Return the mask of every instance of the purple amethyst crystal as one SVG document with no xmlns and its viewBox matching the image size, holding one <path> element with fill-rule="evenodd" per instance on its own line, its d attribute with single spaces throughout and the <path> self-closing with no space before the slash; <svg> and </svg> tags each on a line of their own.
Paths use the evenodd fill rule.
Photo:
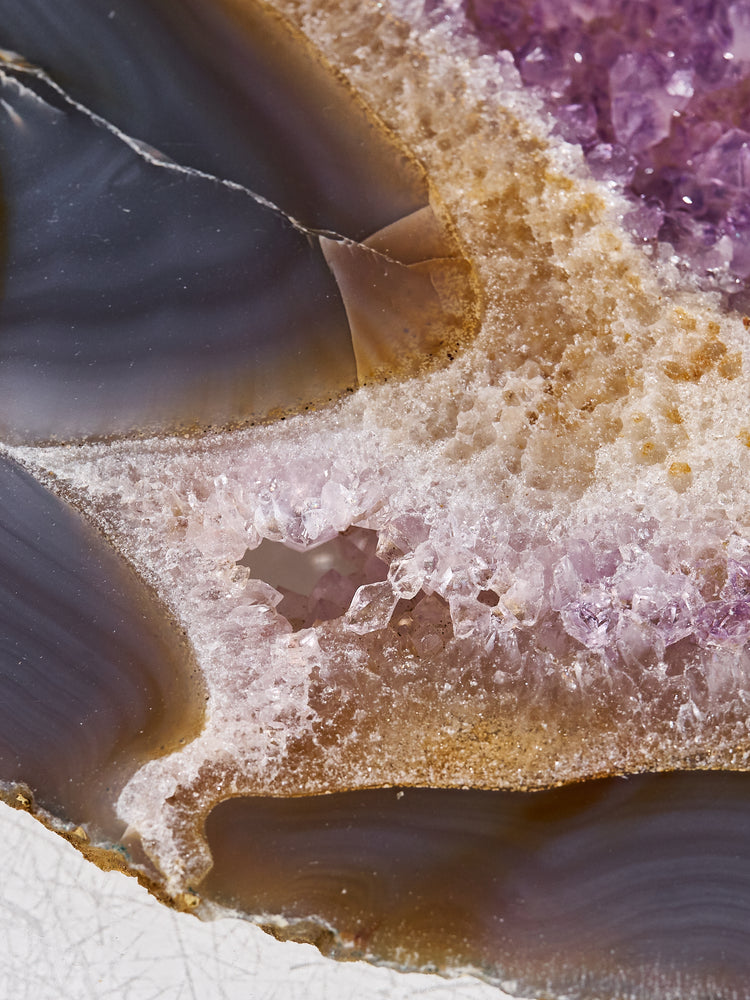
<svg viewBox="0 0 750 1000">
<path fill-rule="evenodd" d="M 249 126 L 216 131 L 235 102 L 210 81 L 257 78 L 275 101 L 292 64 L 280 57 L 278 75 L 251 71 L 236 28 L 262 0 L 112 0 L 112 7 L 69 0 L 63 16 L 49 0 L 0 0 L 0 42 L 31 59 L 0 53 L 8 248 L 23 247 L 30 269 L 21 293 L 18 251 L 1 301 L 0 348 L 6 349 L 23 302 L 64 329 L 76 362 L 57 366 L 65 411 L 78 421 L 92 393 L 70 391 L 78 375 L 104 399 L 102 440 L 79 441 L 92 427 L 18 428 L 10 453 L 35 476 L 3 515 L 24 548 L 4 547 L 14 593 L 0 600 L 6 659 L 6 756 L 0 794 L 26 806 L 68 804 L 70 776 L 90 784 L 92 754 L 78 749 L 101 725 L 108 790 L 111 742 L 143 617 L 131 600 L 113 645 L 106 555 L 114 544 L 173 611 L 205 684 L 205 723 L 193 739 L 118 772 L 116 813 L 127 861 L 181 908 L 219 901 L 340 955 L 484 974 L 516 993 L 595 1000 L 747 996 L 750 863 L 745 855 L 748 774 L 632 778 L 640 770 L 750 770 L 750 359 L 746 323 L 678 276 L 676 250 L 729 289 L 750 272 L 750 127 L 745 115 L 750 16 L 740 5 L 590 1 L 473 2 L 472 13 L 494 54 L 468 35 L 459 0 L 386 0 L 381 4 L 274 0 L 295 21 L 290 46 L 306 34 L 394 130 L 396 162 L 413 163 L 419 196 L 381 219 L 376 184 L 354 189 L 352 227 L 336 212 L 353 144 L 377 181 L 390 176 L 308 81 L 298 115 L 333 179 L 319 187 L 304 149 L 290 159 L 289 188 L 274 168 L 267 187 L 243 173 L 266 144 Z M 134 421 L 111 426 L 118 407 L 106 359 L 122 349 L 104 299 L 90 312 L 89 291 L 117 289 L 123 329 L 135 308 L 156 403 L 168 405 L 169 358 L 194 368 L 189 331 L 232 381 L 248 381 L 221 337 L 229 328 L 164 276 L 206 276 L 228 251 L 239 265 L 253 257 L 268 279 L 210 286 L 210 302 L 231 306 L 239 351 L 251 343 L 248 300 L 300 312 L 286 341 L 269 321 L 256 326 L 280 360 L 300 369 L 290 407 L 307 406 L 305 385 L 342 333 L 358 388 L 332 407 L 269 410 L 264 425 L 209 432 L 195 411 L 186 436 L 143 433 L 180 425 L 144 422 L 142 394 L 127 390 Z M 108 85 L 95 103 L 79 73 L 88 65 L 96 81 L 132 64 L 90 41 L 63 66 L 73 12 L 109 37 L 127 11 L 163 16 L 168 53 L 190 23 L 188 51 L 213 59 L 205 86 L 171 54 L 133 75 L 134 95 Z M 462 353 L 405 379 L 383 378 L 408 347 L 429 346 L 468 286 L 453 242 L 475 265 L 481 328 Z M 31 765 L 41 743 L 28 705 L 15 710 L 16 680 L 39 672 L 57 730 L 44 726 L 61 784 L 48 793 Z M 136 746 L 162 701 L 159 647 L 146 641 L 129 732 Z M 102 244 L 94 259 L 68 273 L 82 304 L 50 293 L 73 235 Z M 289 269 L 311 259 L 324 269 L 323 300 L 347 325 L 334 326 Z M 20 405 L 35 419 L 52 399 L 3 369 Z M 300 253 L 251 253 L 263 219 Z M 55 686 L 84 669 L 86 694 L 72 716 Z M 34 349 L 65 346 L 52 335 L 21 340 L 16 360 L 35 377 Z M 72 170 L 61 141 L 100 154 L 108 169 Z M 207 399 L 231 402 L 203 355 L 197 382 Z M 92 518 L 100 533 L 68 531 L 68 500 Z M 111 283 L 97 269 L 110 253 L 134 266 Z M 112 663 L 117 699 L 98 689 L 103 659 Z M 76 800 L 63 814 L 101 842 Z M 50 179 L 90 177 L 64 200 Z M 82 210 L 103 183 L 110 214 Z M 616 208 L 639 239 L 670 244 L 639 249 L 614 217 Z M 32 161 L 15 156 L 39 131 L 45 142 Z M 217 15 L 228 30 L 214 45 L 202 29 Z M 270 359 L 251 367 L 266 392 L 274 370 Z M 436 856 L 456 858 L 455 892 Z M 39 10 L 53 14 L 60 34 L 39 30 Z M 153 35 L 129 33 L 139 59 Z M 559 116 L 554 138 L 540 92 Z M 165 324 L 162 303 L 174 303 L 174 325 Z M 177 257 L 155 253 L 165 238 Z M 182 632 L 172 639 L 179 668 Z M 0 390 L 0 417 L 12 400 Z"/>
<path fill-rule="evenodd" d="M 466 0 L 466 10 L 480 37 L 495 50 L 511 50 L 524 82 L 541 90 L 558 119 L 558 130 L 564 138 L 581 144 L 594 176 L 611 179 L 646 208 L 626 215 L 625 222 L 637 238 L 648 242 L 657 237 L 670 243 L 687 263 L 729 293 L 738 291 L 750 274 L 750 250 L 747 236 L 750 141 L 750 6 L 746 2 L 675 0 L 657 4 L 621 0 L 581 1 L 562 7 L 539 0 L 522 0 L 509 10 L 500 0 Z"/>
<path fill-rule="evenodd" d="M 617 609 L 613 606 L 611 598 L 603 592 L 588 596 L 585 600 L 575 602 L 564 609 L 561 615 L 563 625 L 568 634 L 590 649 L 595 650 L 603 649 L 610 644 L 613 632 L 616 627 L 619 617 Z"/>
</svg>

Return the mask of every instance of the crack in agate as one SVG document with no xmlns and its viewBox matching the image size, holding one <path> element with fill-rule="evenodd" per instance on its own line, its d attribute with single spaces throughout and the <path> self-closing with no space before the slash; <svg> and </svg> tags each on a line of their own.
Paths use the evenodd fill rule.
<svg viewBox="0 0 750 1000">
<path fill-rule="evenodd" d="M 309 89 L 329 98 L 338 117 L 334 145 L 311 166 L 317 188 L 351 169 L 355 183 L 369 184 L 374 163 L 381 165 L 387 180 L 355 199 L 351 182 L 342 194 L 344 232 L 309 224 L 242 182 L 174 159 L 175 144 L 156 147 L 147 118 L 143 123 L 150 141 L 135 137 L 70 93 L 47 72 L 5 49 L 2 74 L 8 125 L 4 177 L 7 198 L 4 380 L 2 412 L 5 438 L 14 441 L 67 440 L 156 431 L 188 431 L 275 417 L 332 400 L 368 380 L 415 373 L 447 358 L 472 332 L 475 299 L 471 266 L 461 257 L 449 223 L 439 218 L 423 171 L 290 29 L 258 5 L 249 6 L 255 33 L 269 32 L 286 63 L 266 66 L 258 52 L 254 58 L 280 82 L 288 73 L 298 90 L 310 74 Z M 256 159 L 262 164 L 267 139 L 277 126 L 262 109 Z M 2 29 L 22 41 L 27 13 L 16 11 Z M 66 52 L 51 47 L 46 54 L 66 70 Z M 293 134 L 279 141 L 288 159 L 296 154 Z M 111 73 L 132 73 L 123 53 Z M 168 122 L 169 105 L 158 102 L 157 121 Z M 339 162 L 352 143 L 358 148 L 351 164 Z M 98 101 L 116 112 L 116 101 L 104 91 Z M 268 114 L 281 118 L 283 94 Z M 298 206 L 315 218 L 317 204 Z M 260 90 L 269 85 L 262 78 L 251 82 Z M 295 204 L 298 194 L 290 187 L 285 194 Z M 340 192 L 327 190 L 328 206 Z M 205 185 L 218 185 L 216 197 Z"/>
<path fill-rule="evenodd" d="M 4 0 L 1 34 L 7 48 L 22 53 L 63 83 L 65 90 L 105 120 L 174 160 L 212 175 L 226 177 L 280 205 L 311 229 L 331 229 L 357 241 L 425 205 L 429 187 L 424 173 L 404 147 L 384 132 L 375 116 L 311 48 L 308 41 L 268 5 L 251 0 L 237 4 L 166 0 L 115 0 L 106 11 L 79 0 L 69 1 L 64 13 L 46 0 Z M 106 50 L 106 61 L 97 57 Z"/>
<path fill-rule="evenodd" d="M 374 247 L 371 242 L 377 235 L 363 244 L 330 230 L 306 226 L 273 202 L 240 183 L 175 161 L 141 140 L 127 134 L 64 91 L 50 76 L 41 69 L 28 63 L 24 58 L 16 53 L 0 50 L 0 64 L 22 76 L 28 76 L 42 82 L 67 104 L 128 147 L 149 165 L 189 177 L 212 182 L 248 197 L 262 207 L 277 215 L 304 236 L 318 237 L 352 246 L 361 246 L 390 264 L 400 264 L 411 263 L 390 255 L 387 250 Z M 0 69 L 0 81 L 14 83 L 22 94 L 37 102 L 46 110 L 51 110 L 50 104 L 38 93 L 30 87 L 24 86 L 18 78 Z M 23 128 L 23 120 L 7 102 L 2 102 L 6 112 L 13 120 L 17 128 Z M 445 245 L 436 240 L 432 255 L 438 258 L 445 249 Z M 407 253 L 414 249 L 407 241 L 403 251 Z M 426 211 L 431 213 L 431 209 L 425 206 L 414 211 Z M 436 219 L 434 227 L 440 231 Z"/>
<path fill-rule="evenodd" d="M 21 75 L 26 75 L 43 82 L 69 106 L 79 112 L 100 128 L 105 129 L 147 163 L 152 166 L 187 176 L 216 183 L 232 191 L 243 194 L 281 218 L 305 236 L 323 236 L 342 241 L 343 237 L 327 230 L 318 230 L 307 227 L 269 200 L 245 186 L 234 181 L 176 162 L 142 141 L 121 131 L 113 124 L 70 96 L 43 70 L 30 64 L 17 53 L 0 50 L 0 59 L 5 66 Z M 45 110 L 51 109 L 49 103 L 38 93 L 28 86 L 24 87 L 16 77 L 0 70 L 0 80 L 14 83 L 22 94 L 40 103 Z M 12 117 L 17 128 L 23 128 L 23 118 L 15 113 L 10 105 L 2 102 L 7 114 Z"/>
<path fill-rule="evenodd" d="M 197 877 L 208 862 L 205 853 L 164 847 L 172 836 L 193 843 L 197 802 L 240 791 L 293 793 L 390 783 L 539 786 L 607 772 L 682 766 L 746 765 L 744 596 L 731 590 L 747 560 L 747 544 L 728 507 L 697 519 L 690 497 L 717 492 L 717 478 L 741 473 L 746 447 L 737 437 L 723 447 L 730 469 L 714 468 L 696 451 L 705 433 L 701 406 L 720 412 L 743 395 L 743 368 L 721 371 L 722 359 L 745 351 L 741 322 L 716 314 L 710 301 L 659 284 L 619 235 L 602 195 L 552 169 L 555 154 L 522 130 L 513 116 L 494 107 L 485 120 L 507 125 L 506 151 L 492 174 L 479 144 L 471 148 L 484 172 L 476 226 L 458 200 L 468 183 L 446 156 L 430 162 L 442 190 L 458 192 L 452 205 L 493 297 L 477 344 L 448 371 L 405 386 L 366 390 L 337 411 L 194 446 L 167 442 L 17 454 L 68 479 L 82 504 L 104 519 L 111 535 L 149 577 L 159 581 L 189 625 L 211 689 L 213 723 L 179 763 L 147 768 L 122 801 L 135 826 L 146 831 L 153 787 L 173 800 L 163 818 L 171 832 L 154 836 L 179 873 Z M 389 572 L 387 581 L 363 582 L 343 617 L 293 634 L 268 587 L 234 565 L 265 538 L 304 550 L 325 542 L 354 525 L 377 531 Z M 448 607 L 447 624 L 438 605 L 429 642 L 436 655 L 419 657 L 407 630 L 391 620 L 400 600 L 411 601 L 421 591 Z M 694 379 L 673 379 L 663 365 L 683 359 L 701 368 Z M 705 550 L 686 573 L 700 531 Z M 522 256 L 510 268 L 511 243 Z M 669 472 L 682 461 L 692 473 Z M 217 606 L 225 628 L 215 629 Z"/>
</svg>

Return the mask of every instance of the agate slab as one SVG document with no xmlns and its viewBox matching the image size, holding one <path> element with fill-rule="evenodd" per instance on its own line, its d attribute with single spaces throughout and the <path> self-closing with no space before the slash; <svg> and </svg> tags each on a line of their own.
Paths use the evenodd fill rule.
<svg viewBox="0 0 750 1000">
<path fill-rule="evenodd" d="M 535 794 L 417 789 L 342 793 L 310 799 L 235 798 L 219 805 L 209 817 L 205 832 L 213 854 L 213 868 L 200 888 L 207 896 L 253 914 L 281 914 L 289 924 L 275 933 L 313 939 L 324 951 L 425 968 L 475 967 L 514 993 L 586 997 L 616 996 L 625 989 L 638 996 L 743 996 L 747 986 L 750 879 L 748 776 L 743 774 L 681 774 L 599 780 Z"/>
<path fill-rule="evenodd" d="M 68 25 L 48 5 L 7 3 L 1 39 L 8 218 L 0 422 L 9 457 L 29 470 L 28 544 L 36 544 L 33 510 L 73 503 L 106 542 L 156 590 L 155 615 L 183 626 L 206 690 L 205 723 L 177 752 L 140 759 L 117 788 L 125 860 L 175 905 L 209 915 L 229 905 L 279 935 L 311 940 L 329 953 L 451 973 L 466 968 L 512 991 L 585 998 L 747 996 L 746 775 L 750 758 L 750 570 L 748 325 L 709 273 L 692 280 L 664 237 L 631 240 L 621 179 L 596 179 L 581 147 L 569 144 L 509 54 L 497 54 L 482 27 L 489 5 L 434 4 L 192 3 L 117 3 L 108 14 L 71 6 L 81 37 L 113 48 L 106 67 L 77 57 Z M 74 802 L 65 819 L 99 833 Z M 583 3 L 576 24 L 597 20 Z"/>
<path fill-rule="evenodd" d="M 123 829 L 114 816 L 114 807 L 122 787 L 142 761 L 170 752 L 194 737 L 203 724 L 203 686 L 186 641 L 138 577 L 85 520 L 7 458 L 0 459 L 0 518 L 2 595 L 0 617 L 0 684 L 2 712 L 0 747 L 0 772 L 5 782 L 24 782 L 32 791 L 37 804 L 62 819 L 86 824 L 97 837 L 118 840 Z"/>
<path fill-rule="evenodd" d="M 215 4 L 121 2 L 110 8 L 6 1 L 0 29 L 3 117 L 4 276 L 0 430 L 9 442 L 64 440 L 237 425 L 325 403 L 371 378 L 419 370 L 471 337 L 475 310 L 471 274 L 450 228 L 434 214 L 424 170 L 279 15 L 255 1 L 230 12 Z"/>
</svg>

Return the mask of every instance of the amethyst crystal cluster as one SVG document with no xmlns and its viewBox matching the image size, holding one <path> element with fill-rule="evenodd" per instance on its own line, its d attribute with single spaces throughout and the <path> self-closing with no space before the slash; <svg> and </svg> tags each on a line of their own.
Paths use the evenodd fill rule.
<svg viewBox="0 0 750 1000">
<path fill-rule="evenodd" d="M 669 243 L 686 263 L 730 294 L 742 291 L 750 271 L 750 3 L 726 0 L 574 0 L 563 4 L 550 0 L 467 0 L 467 12 L 481 38 L 492 47 L 511 50 L 524 83 L 542 90 L 558 120 L 558 132 L 568 140 L 581 144 L 593 174 L 622 186 L 637 202 L 624 221 L 638 238 Z"/>
</svg>

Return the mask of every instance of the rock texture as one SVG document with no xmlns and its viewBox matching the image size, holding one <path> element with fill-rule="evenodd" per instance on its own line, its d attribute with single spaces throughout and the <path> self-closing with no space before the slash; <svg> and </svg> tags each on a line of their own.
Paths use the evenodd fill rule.
<svg viewBox="0 0 750 1000">
<path fill-rule="evenodd" d="M 750 767 L 750 533 L 746 477 L 750 463 L 748 319 L 726 307 L 726 297 L 686 274 L 673 248 L 654 239 L 669 217 L 665 206 L 646 240 L 632 240 L 633 209 L 614 161 L 593 171 L 594 150 L 569 143 L 539 93 L 522 85 L 529 65 L 476 37 L 476 23 L 488 32 L 495 8 L 393 0 L 391 4 L 278 0 L 278 9 L 312 40 L 423 165 L 481 287 L 481 325 L 474 339 L 415 377 L 365 385 L 336 404 L 266 425 L 194 437 L 125 438 L 114 442 L 11 449 L 18 460 L 81 507 L 159 592 L 186 628 L 208 691 L 206 725 L 181 752 L 146 763 L 123 789 L 118 805 L 176 899 L 200 883 L 212 865 L 203 825 L 219 802 L 242 795 L 291 796 L 393 785 L 525 790 L 644 770 Z M 667 139 L 666 122 L 689 107 L 690 72 L 658 56 L 649 76 L 637 48 L 612 60 L 611 124 L 644 157 Z M 462 269 L 451 264 L 428 275 L 438 301 L 452 301 Z M 630 94 L 636 77 L 653 102 L 627 125 L 617 96 Z M 353 247 L 356 260 L 403 236 L 385 227 Z M 363 371 L 383 377 L 388 353 L 353 348 Z M 347 299 L 341 241 L 322 250 Z M 379 318 L 395 336 L 402 304 L 383 301 Z M 353 264 L 351 292 L 371 286 L 370 265 Z M 407 234 L 416 227 L 430 246 L 432 227 L 413 214 L 403 217 Z M 423 259 L 407 254 L 398 264 L 424 279 Z M 587 22 L 584 4 L 576 6 L 576 26 Z"/>
<path fill-rule="evenodd" d="M 703 0 L 670 0 L 666 3 L 645 3 L 628 0 L 582 0 L 562 7 L 546 0 L 508 4 L 492 0 L 466 0 L 465 9 L 480 38 L 493 49 L 512 53 L 523 81 L 543 94 L 557 121 L 556 131 L 582 146 L 591 172 L 636 198 L 636 205 L 626 216 L 626 225 L 639 239 L 670 244 L 695 275 L 746 303 L 745 283 L 750 273 L 748 246 L 748 162 L 750 142 L 747 95 L 750 84 L 750 8 L 745 1 L 708 3 Z"/>
</svg>

